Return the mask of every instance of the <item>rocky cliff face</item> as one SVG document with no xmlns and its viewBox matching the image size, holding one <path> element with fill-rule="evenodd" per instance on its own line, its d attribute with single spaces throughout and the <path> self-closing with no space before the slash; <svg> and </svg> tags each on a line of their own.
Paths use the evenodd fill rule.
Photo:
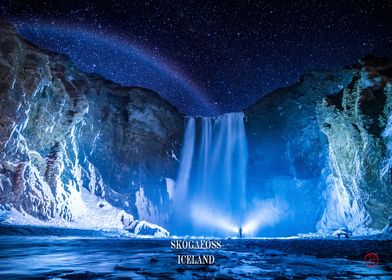
<svg viewBox="0 0 392 280">
<path fill-rule="evenodd" d="M 111 225 L 110 219 L 117 219 L 114 224 L 128 228 L 147 228 L 146 233 L 155 228 L 144 221 L 166 225 L 171 211 L 171 197 L 178 168 L 179 150 L 183 135 L 183 115 L 152 91 L 133 87 L 121 87 L 94 74 L 86 74 L 78 70 L 66 56 L 41 50 L 19 37 L 13 27 L 5 22 L 0 22 L 0 207 L 45 221 L 56 219 L 74 221 L 99 213 L 96 224 Z M 367 57 L 356 65 L 335 71 L 312 72 L 303 76 L 295 85 L 269 93 L 244 111 L 249 155 L 247 183 L 248 201 L 255 207 L 268 200 L 269 206 L 283 210 L 279 223 L 269 228 L 274 236 L 334 228 L 345 226 L 358 233 L 364 226 L 381 230 L 392 210 L 391 178 L 392 160 L 392 65 L 391 59 Z"/>
<path fill-rule="evenodd" d="M 174 155 L 178 155 L 183 126 L 183 118 L 177 110 L 153 92 L 146 89 L 130 87 L 121 87 L 96 75 L 83 73 L 76 68 L 66 56 L 41 50 L 19 37 L 13 27 L 5 22 L 0 22 L 0 128 L 0 204 L 6 208 L 14 208 L 21 212 L 43 220 L 61 218 L 70 221 L 75 219 L 79 216 L 84 204 L 81 193 L 88 192 L 105 200 L 111 204 L 143 220 L 164 225 L 169 211 L 170 198 L 166 186 L 166 178 L 175 178 L 177 163 Z"/>
<path fill-rule="evenodd" d="M 391 185 L 390 144 L 390 129 L 392 113 L 392 59 L 374 58 L 369 57 L 364 59 L 358 67 L 349 84 L 335 95 L 326 95 L 317 108 L 317 114 L 321 129 L 328 139 L 329 146 L 328 150 L 334 183 L 334 193 L 347 192 L 348 203 L 359 210 L 364 209 L 364 222 L 373 228 L 381 229 L 385 225 L 387 218 L 391 213 L 392 199 Z"/>
<path fill-rule="evenodd" d="M 317 223 L 317 229 L 330 228 L 345 226 L 355 230 L 366 225 L 375 229 L 380 229 L 384 226 L 392 207 L 391 185 L 390 146 L 391 99 L 392 95 L 391 86 L 392 61 L 388 59 L 367 57 L 357 65 L 330 72 L 313 72 L 304 76 L 293 86 L 272 92 L 245 110 L 250 155 L 249 170 L 249 188 L 270 197 L 283 197 L 293 213 L 291 227 L 299 227 L 304 233 Z"/>
</svg>

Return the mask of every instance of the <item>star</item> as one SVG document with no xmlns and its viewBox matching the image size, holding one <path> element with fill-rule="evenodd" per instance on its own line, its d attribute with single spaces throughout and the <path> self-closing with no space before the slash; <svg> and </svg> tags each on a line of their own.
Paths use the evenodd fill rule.
<svg viewBox="0 0 392 280">
<path fill-rule="evenodd" d="M 355 5 L 350 2 L 336 6 L 332 2 L 286 1 L 210 1 L 205 2 L 149 1 L 139 1 L 125 2 L 121 1 L 65 2 L 60 4 L 56 1 L 17 1 L 5 0 L 0 3 L 0 11 L 2 15 L 17 23 L 23 36 L 40 46 L 69 55 L 82 70 L 99 73 L 109 79 L 124 85 L 136 85 L 153 89 L 185 114 L 210 116 L 243 109 L 275 89 L 295 83 L 301 75 L 311 70 L 336 68 L 355 63 L 360 58 L 369 53 L 382 56 L 392 56 L 392 27 L 390 20 L 392 5 L 387 1 L 363 1 Z M 48 32 L 48 25 L 57 28 L 57 32 Z"/>
</svg>

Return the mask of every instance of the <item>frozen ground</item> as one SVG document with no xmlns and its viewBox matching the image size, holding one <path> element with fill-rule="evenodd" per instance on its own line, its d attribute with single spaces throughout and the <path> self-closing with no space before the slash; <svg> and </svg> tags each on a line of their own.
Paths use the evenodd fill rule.
<svg viewBox="0 0 392 280">
<path fill-rule="evenodd" d="M 0 279 L 210 279 L 214 277 L 218 279 L 392 279 L 392 242 L 388 241 L 368 240 L 317 240 L 311 239 L 277 240 L 222 240 L 223 246 L 221 250 L 204 252 L 216 257 L 216 265 L 202 266 L 180 265 L 176 264 L 178 254 L 170 248 L 170 239 L 143 239 L 88 237 L 23 236 L 0 235 Z M 369 267 L 363 262 L 364 255 L 369 252 L 376 252 L 380 258 L 380 263 L 374 267 Z M 188 252 L 184 254 L 199 254 L 203 252 Z"/>
<path fill-rule="evenodd" d="M 84 190 L 73 199 L 70 207 L 77 209 L 73 211 L 74 215 L 72 223 L 58 217 L 56 217 L 48 221 L 43 221 L 33 217 L 22 211 L 18 211 L 10 206 L 9 212 L 4 209 L 0 211 L 0 222 L 15 225 L 49 226 L 53 227 L 72 228 L 94 229 L 99 230 L 116 228 L 120 229 L 124 228 L 124 220 L 131 222 L 134 220 L 133 216 L 118 208 L 114 207 L 103 199 L 100 198 L 92 194 L 86 190 Z"/>
<path fill-rule="evenodd" d="M 84 235 L 91 235 L 95 236 L 99 235 L 108 236 L 119 235 L 123 236 L 140 235 L 153 235 L 157 237 L 165 237 L 169 236 L 169 232 L 165 229 L 157 225 L 143 221 L 135 220 L 133 216 L 120 209 L 113 206 L 103 199 L 96 196 L 84 190 L 73 201 L 72 206 L 79 210 L 73 210 L 74 216 L 72 221 L 66 221 L 58 217 L 53 218 L 48 221 L 43 221 L 33 217 L 23 211 L 19 211 L 11 207 L 0 207 L 0 234 L 4 234 L 8 232 L 12 234 L 20 233 L 29 235 L 34 234 L 50 234 L 54 232 L 57 235 L 73 235 L 81 233 Z"/>
</svg>

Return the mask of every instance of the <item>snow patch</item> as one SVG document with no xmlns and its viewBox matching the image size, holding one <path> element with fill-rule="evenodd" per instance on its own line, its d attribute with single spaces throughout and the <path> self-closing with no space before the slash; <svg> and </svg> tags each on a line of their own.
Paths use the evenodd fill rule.
<svg viewBox="0 0 392 280">
<path fill-rule="evenodd" d="M 159 214 L 158 210 L 153 204 L 145 195 L 144 188 L 143 189 L 142 185 L 136 193 L 136 200 L 135 205 L 137 209 L 138 215 L 141 220 L 154 221 L 155 221 L 159 218 Z"/>
<path fill-rule="evenodd" d="M 166 186 L 170 201 L 171 200 L 173 200 L 173 196 L 175 184 L 175 181 L 173 179 L 169 178 L 165 178 L 166 182 Z"/>
<path fill-rule="evenodd" d="M 170 236 L 170 234 L 167 230 L 162 227 L 145 221 L 140 221 L 136 220 L 132 222 L 130 226 L 125 228 L 125 229 L 130 231 L 139 236 L 150 236 L 162 238 L 165 238 Z"/>
<path fill-rule="evenodd" d="M 171 152 L 171 157 L 177 161 L 178 163 L 179 161 L 179 160 L 173 150 Z"/>
<path fill-rule="evenodd" d="M 392 240 L 392 215 L 390 216 L 389 216 L 388 220 L 388 224 L 386 226 L 383 230 L 381 236 L 380 234 L 380 239 L 388 240 Z"/>
<path fill-rule="evenodd" d="M 71 190 L 71 202 L 70 207 L 78 210 L 75 215 L 73 220 L 69 221 L 59 218 L 55 218 L 48 221 L 43 221 L 33 217 L 22 211 L 20 212 L 13 208 L 8 211 L 2 211 L 2 222 L 15 225 L 30 225 L 39 226 L 60 227 L 98 230 L 105 229 L 122 229 L 134 221 L 133 216 L 120 209 L 113 206 L 103 199 L 98 197 L 84 189 L 78 193 L 74 187 Z"/>
</svg>

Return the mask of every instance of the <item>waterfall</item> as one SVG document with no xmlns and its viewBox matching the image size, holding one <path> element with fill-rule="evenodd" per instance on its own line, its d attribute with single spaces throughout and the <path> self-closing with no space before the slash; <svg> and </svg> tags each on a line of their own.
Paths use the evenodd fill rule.
<svg viewBox="0 0 392 280">
<path fill-rule="evenodd" d="M 191 169 L 194 150 L 195 136 L 195 118 L 187 118 L 186 121 L 186 128 L 184 136 L 184 143 L 183 148 L 181 154 L 180 171 L 177 178 L 176 183 L 176 189 L 174 195 L 174 199 L 177 207 L 181 207 L 181 206 L 185 201 L 188 192 L 188 188 L 190 173 Z"/>
<path fill-rule="evenodd" d="M 293 155 L 296 151 L 287 139 L 286 156 L 289 162 L 291 176 L 265 176 L 270 170 L 253 166 L 253 172 L 259 172 L 260 180 L 247 182 L 248 150 L 243 113 L 230 113 L 215 117 L 186 117 L 185 122 L 185 131 L 179 168 L 173 191 L 174 211 L 169 224 L 170 230 L 174 235 L 189 235 L 232 236 L 238 234 L 238 228 L 242 227 L 245 236 L 254 236 L 260 234 L 273 235 L 278 234 L 283 235 L 307 232 L 318 229 L 338 228 L 344 226 L 355 228 L 364 223 L 367 218 L 358 202 L 361 198 L 358 191 L 347 192 L 341 177 L 327 176 L 328 170 L 320 177 L 297 178 Z M 337 162 L 330 146 L 328 147 L 331 162 Z M 268 148 L 275 149 L 274 143 L 270 142 Z M 323 190 L 325 197 L 320 195 Z"/>
<path fill-rule="evenodd" d="M 195 232 L 210 233 L 228 230 L 229 226 L 233 231 L 234 225 L 238 225 L 243 221 L 246 210 L 246 172 L 248 155 L 243 113 L 228 113 L 215 118 L 209 117 L 191 117 L 186 119 L 186 129 L 180 165 L 175 188 L 175 206 L 177 218 L 176 224 L 181 224 L 183 228 Z"/>
</svg>

